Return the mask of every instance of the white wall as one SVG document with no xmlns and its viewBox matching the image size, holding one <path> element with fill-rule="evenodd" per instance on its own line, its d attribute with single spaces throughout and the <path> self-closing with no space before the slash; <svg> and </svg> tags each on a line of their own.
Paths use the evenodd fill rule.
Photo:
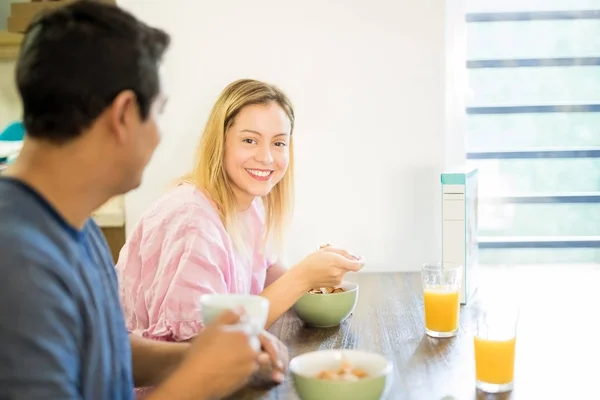
<svg viewBox="0 0 600 400">
<path fill-rule="evenodd" d="M 156 0 L 120 0 L 120 4 L 147 21 L 165 28 L 173 35 L 174 43 L 167 64 L 170 92 L 170 103 L 165 117 L 163 142 L 147 170 L 142 188 L 126 196 L 127 221 L 129 231 L 144 209 L 163 191 L 170 180 L 190 167 L 193 151 L 211 106 L 224 86 L 235 79 L 249 77 L 274 82 L 288 93 L 295 105 L 297 117 L 295 136 L 297 168 L 296 214 L 289 242 L 289 261 L 294 262 L 323 242 L 339 244 L 366 257 L 368 270 L 416 270 L 423 262 L 440 259 L 441 216 L 439 174 L 445 164 L 464 162 L 463 124 L 464 18 L 456 1 L 448 1 L 454 7 L 448 14 L 440 0 L 307 0 L 303 1 L 259 0 L 250 2 L 241 0 L 189 2 L 182 0 L 163 2 Z"/>
<path fill-rule="evenodd" d="M 15 83 L 15 60 L 0 60 L 0 131 L 4 129 L 7 124 L 20 120 L 22 116 L 22 109 Z"/>
</svg>

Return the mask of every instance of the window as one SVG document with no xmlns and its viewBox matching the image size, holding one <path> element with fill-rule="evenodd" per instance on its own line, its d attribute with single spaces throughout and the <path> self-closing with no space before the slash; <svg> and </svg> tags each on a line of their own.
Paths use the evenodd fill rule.
<svg viewBox="0 0 600 400">
<path fill-rule="evenodd" d="M 482 264 L 600 263 L 600 0 L 469 0 L 467 7 L 468 63 L 470 98 L 467 111 L 467 146 L 469 163 L 480 168 L 480 258 Z"/>
</svg>

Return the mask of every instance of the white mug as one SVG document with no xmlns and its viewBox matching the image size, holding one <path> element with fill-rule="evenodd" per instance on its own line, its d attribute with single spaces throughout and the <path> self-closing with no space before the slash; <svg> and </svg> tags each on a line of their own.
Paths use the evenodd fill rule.
<svg viewBox="0 0 600 400">
<path fill-rule="evenodd" d="M 230 329 L 237 329 L 245 331 L 250 337 L 252 345 L 256 351 L 260 350 L 260 342 L 257 337 L 259 333 L 263 330 L 266 324 L 269 312 L 269 302 L 266 298 L 257 295 L 235 294 L 210 294 L 199 297 L 202 310 L 202 316 L 204 325 L 209 324 L 225 311 L 230 309 L 234 309 L 240 307 L 244 309 L 246 315 L 240 322 L 240 324 L 232 326 Z"/>
</svg>

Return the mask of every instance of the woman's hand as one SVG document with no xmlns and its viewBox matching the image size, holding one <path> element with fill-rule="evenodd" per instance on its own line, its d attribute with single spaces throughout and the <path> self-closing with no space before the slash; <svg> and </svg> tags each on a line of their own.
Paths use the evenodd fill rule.
<svg viewBox="0 0 600 400">
<path fill-rule="evenodd" d="M 355 272 L 360 270 L 364 264 L 364 260 L 362 258 L 355 256 L 344 250 L 327 245 L 322 247 L 321 249 L 309 255 L 294 267 L 300 278 L 307 290 L 314 288 L 325 287 L 334 287 L 340 285 L 346 273 L 351 271 Z"/>
<path fill-rule="evenodd" d="M 354 255 L 343 249 L 341 249 L 334 247 L 330 244 L 326 244 L 319 247 L 319 251 L 332 252 L 338 254 L 347 258 L 351 260 L 360 260 L 363 258 Z"/>
<path fill-rule="evenodd" d="M 287 311 L 309 290 L 315 288 L 339 286 L 347 272 L 360 270 L 364 264 L 364 259 L 354 256 L 342 249 L 329 246 L 309 255 L 284 273 L 275 281 L 265 288 L 261 294 L 270 301 L 269 315 L 267 320 L 266 327 L 270 326 Z"/>
</svg>

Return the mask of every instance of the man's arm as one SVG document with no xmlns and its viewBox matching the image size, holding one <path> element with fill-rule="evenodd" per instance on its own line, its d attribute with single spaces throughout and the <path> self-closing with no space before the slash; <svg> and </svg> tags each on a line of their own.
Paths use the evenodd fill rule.
<svg viewBox="0 0 600 400">
<path fill-rule="evenodd" d="M 145 387 L 158 385 L 179 366 L 190 346 L 190 343 L 177 343 L 156 341 L 129 334 L 131 348 L 134 382 L 136 387 Z"/>
<path fill-rule="evenodd" d="M 82 325 L 77 305 L 63 282 L 51 269 L 36 264 L 21 255 L 5 251 L 0 260 L 0 351 L 0 399 L 80 399 L 80 360 Z"/>
</svg>

